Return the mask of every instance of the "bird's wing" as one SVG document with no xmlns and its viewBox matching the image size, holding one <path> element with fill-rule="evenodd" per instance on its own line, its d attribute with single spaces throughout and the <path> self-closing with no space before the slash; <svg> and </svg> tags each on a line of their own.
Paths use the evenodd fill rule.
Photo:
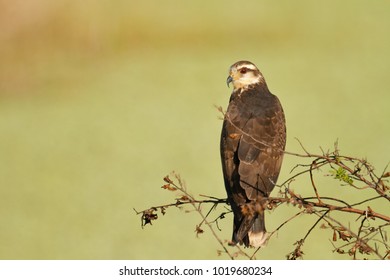
<svg viewBox="0 0 390 280">
<path fill-rule="evenodd" d="M 243 129 L 243 133 L 238 145 L 238 153 L 239 165 L 238 172 L 240 176 L 240 186 L 244 189 L 249 200 L 254 200 L 258 197 L 268 196 L 274 187 L 279 173 L 282 161 L 285 142 L 284 140 L 285 134 L 284 119 L 283 112 L 276 110 L 272 116 L 260 116 L 249 119 Z"/>
</svg>

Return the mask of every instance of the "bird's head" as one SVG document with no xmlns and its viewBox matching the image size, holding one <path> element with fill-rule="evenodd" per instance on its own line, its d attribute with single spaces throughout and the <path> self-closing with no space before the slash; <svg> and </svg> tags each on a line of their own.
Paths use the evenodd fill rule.
<svg viewBox="0 0 390 280">
<path fill-rule="evenodd" d="M 248 61 L 240 61 L 235 63 L 230 67 L 229 71 L 229 75 L 227 79 L 227 85 L 229 86 L 230 83 L 233 83 L 234 90 L 241 89 L 246 89 L 257 84 L 265 83 L 263 76 L 257 67 L 252 63 Z"/>
</svg>

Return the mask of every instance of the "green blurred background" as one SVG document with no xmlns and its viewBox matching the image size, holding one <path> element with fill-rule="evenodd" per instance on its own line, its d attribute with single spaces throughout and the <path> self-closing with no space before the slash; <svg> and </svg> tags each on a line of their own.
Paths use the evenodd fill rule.
<svg viewBox="0 0 390 280">
<path fill-rule="evenodd" d="M 299 138 L 310 151 L 320 153 L 320 147 L 332 149 L 334 141 L 338 138 L 341 152 L 352 156 L 365 157 L 375 165 L 380 173 L 389 161 L 388 141 L 389 137 L 390 8 L 389 1 L 336 0 L 324 1 L 297 0 L 205 1 L 124 1 L 98 1 L 0 0 L 0 259 L 222 259 L 227 256 L 217 256 L 218 245 L 208 230 L 197 239 L 194 226 L 201 221 L 197 214 L 171 209 L 151 226 L 141 229 L 140 216 L 135 215 L 133 208 L 139 210 L 173 201 L 176 194 L 161 189 L 162 178 L 174 170 L 184 178 L 191 193 L 225 197 L 219 158 L 220 114 L 213 105 L 227 106 L 230 92 L 225 83 L 229 66 L 238 60 L 246 59 L 255 63 L 262 71 L 272 92 L 280 98 L 285 110 L 288 128 L 287 151 L 302 151 L 294 138 Z M 308 216 L 296 220 L 286 227 L 258 254 L 258 258 L 282 259 L 294 248 L 292 244 L 303 236 L 316 218 Z M 331 232 L 316 229 L 303 248 L 307 259 L 326 259 L 349 258 L 331 252 Z M 272 231 L 296 209 L 287 207 L 267 214 L 267 228 Z M 280 181 L 287 179 L 291 168 L 303 160 L 286 155 Z M 222 240 L 231 237 L 231 216 L 220 223 Z M 310 184 L 295 184 L 294 188 L 297 193 L 310 193 Z M 336 189 L 333 194 L 343 192 Z"/>
</svg>

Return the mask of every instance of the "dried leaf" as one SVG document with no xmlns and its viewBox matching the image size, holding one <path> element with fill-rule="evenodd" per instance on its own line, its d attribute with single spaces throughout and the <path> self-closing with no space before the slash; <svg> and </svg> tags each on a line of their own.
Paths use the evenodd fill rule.
<svg viewBox="0 0 390 280">
<path fill-rule="evenodd" d="M 345 251 L 341 249 L 337 249 L 336 252 L 340 254 L 345 254 Z"/>
<path fill-rule="evenodd" d="M 389 190 L 389 188 L 382 179 L 381 181 L 380 179 L 379 184 L 380 185 L 382 190 L 385 192 L 388 190 Z"/>
<path fill-rule="evenodd" d="M 146 209 L 143 213 L 142 218 L 143 224 L 142 222 L 142 227 L 148 224 L 152 225 L 152 220 L 156 220 L 158 217 L 158 215 L 153 212 L 157 209 L 152 208 L 147 210 Z"/>
<path fill-rule="evenodd" d="M 179 198 L 178 199 L 178 200 L 183 201 L 189 201 L 190 200 L 188 196 L 184 195 Z"/>
<path fill-rule="evenodd" d="M 347 241 L 353 237 L 350 235 L 351 234 L 345 231 L 340 231 L 338 232 L 339 234 L 339 238 L 343 240 L 343 241 Z"/>
<path fill-rule="evenodd" d="M 278 206 L 276 202 L 274 201 L 270 201 L 266 206 L 267 210 L 271 210 L 277 207 Z"/>
<path fill-rule="evenodd" d="M 375 217 L 372 216 L 373 211 L 370 206 L 367 206 L 366 214 L 366 218 L 370 217 L 371 219 L 375 220 Z"/>
<path fill-rule="evenodd" d="M 164 177 L 163 180 L 168 183 L 171 184 L 174 182 L 169 178 L 168 174 L 167 176 Z"/>
<path fill-rule="evenodd" d="M 306 213 L 311 214 L 315 212 L 315 210 L 311 205 L 307 205 L 305 211 Z"/>
<path fill-rule="evenodd" d="M 165 184 L 167 185 L 163 185 L 161 188 L 171 191 L 176 191 L 177 189 L 173 186 L 169 185 L 171 184 Z"/>
<path fill-rule="evenodd" d="M 322 223 L 320 227 L 322 229 L 326 229 L 329 227 L 324 223 Z"/>
<path fill-rule="evenodd" d="M 390 171 L 385 173 L 382 175 L 383 178 L 390 177 Z"/>
<path fill-rule="evenodd" d="M 360 253 L 363 254 L 367 254 L 369 255 L 372 251 L 372 249 L 365 243 L 359 243 L 358 248 Z"/>
<path fill-rule="evenodd" d="M 204 230 L 202 229 L 201 228 L 198 224 L 196 227 L 195 233 L 196 231 L 196 235 L 198 238 L 198 235 L 204 233 Z"/>
</svg>

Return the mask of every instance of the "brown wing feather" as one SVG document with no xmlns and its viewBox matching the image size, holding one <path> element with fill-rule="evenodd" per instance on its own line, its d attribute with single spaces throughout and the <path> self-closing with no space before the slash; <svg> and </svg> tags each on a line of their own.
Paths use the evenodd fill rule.
<svg viewBox="0 0 390 280">
<path fill-rule="evenodd" d="M 283 116 L 279 110 L 275 110 L 273 115 L 263 115 L 249 119 L 243 129 L 245 133 L 242 137 L 238 145 L 238 149 L 239 167 L 238 172 L 240 176 L 240 185 L 245 189 L 248 200 L 255 200 L 259 197 L 269 196 L 277 180 L 282 162 L 284 146 L 285 146 L 284 120 Z"/>
</svg>

